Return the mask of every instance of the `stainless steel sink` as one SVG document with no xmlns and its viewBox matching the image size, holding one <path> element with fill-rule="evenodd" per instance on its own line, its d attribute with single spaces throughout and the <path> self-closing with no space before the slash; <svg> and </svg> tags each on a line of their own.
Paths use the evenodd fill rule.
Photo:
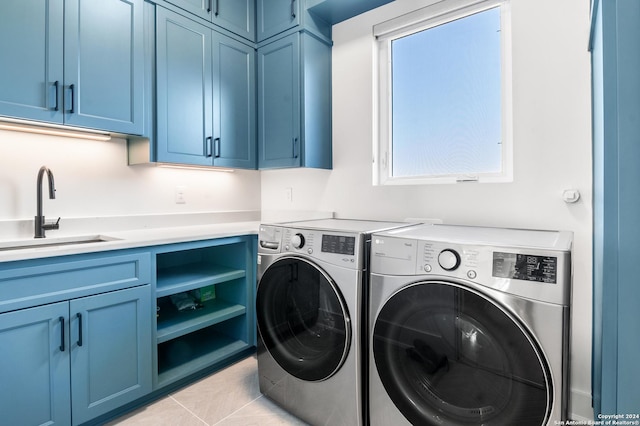
<svg viewBox="0 0 640 426">
<path fill-rule="evenodd" d="M 0 251 L 20 250 L 29 249 L 48 248 L 60 246 L 67 246 L 83 244 L 97 243 L 120 240 L 117 238 L 111 237 L 104 235 L 90 235 L 86 236 L 78 236 L 25 240 L 20 240 L 1 242 L 0 240 Z"/>
</svg>

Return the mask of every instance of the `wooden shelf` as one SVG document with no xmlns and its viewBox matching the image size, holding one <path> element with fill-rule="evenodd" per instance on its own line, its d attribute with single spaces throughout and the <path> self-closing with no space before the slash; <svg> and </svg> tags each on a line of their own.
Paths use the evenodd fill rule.
<svg viewBox="0 0 640 426">
<path fill-rule="evenodd" d="M 180 312 L 176 310 L 161 311 L 161 316 L 158 320 L 157 327 L 157 343 L 159 344 L 180 337 L 184 335 L 238 316 L 246 314 L 246 307 L 241 305 L 229 303 L 219 299 L 215 299 L 210 301 L 204 302 L 204 307 L 200 309 Z"/>
<path fill-rule="evenodd" d="M 157 274 L 156 297 L 162 297 L 207 286 L 245 277 L 246 273 L 245 270 L 234 269 L 217 265 L 205 264 L 190 264 L 186 265 L 160 269 Z"/>
</svg>

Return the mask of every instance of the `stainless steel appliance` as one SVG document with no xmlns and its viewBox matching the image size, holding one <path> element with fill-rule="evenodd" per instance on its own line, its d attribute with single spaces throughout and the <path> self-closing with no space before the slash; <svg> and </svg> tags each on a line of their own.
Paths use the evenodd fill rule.
<svg viewBox="0 0 640 426">
<path fill-rule="evenodd" d="M 299 418 L 314 425 L 359 425 L 365 422 L 366 371 L 363 357 L 367 353 L 362 349 L 366 344 L 365 298 L 370 239 L 370 232 L 408 225 L 400 223 L 333 219 L 270 225 L 261 225 L 259 230 L 257 307 L 259 387 L 262 393 Z"/>
<path fill-rule="evenodd" d="M 370 421 L 372 426 L 412 424 L 429 425 L 554 425 L 567 418 L 569 330 L 572 233 L 437 225 L 423 225 L 373 235 L 371 252 L 370 357 Z"/>
</svg>

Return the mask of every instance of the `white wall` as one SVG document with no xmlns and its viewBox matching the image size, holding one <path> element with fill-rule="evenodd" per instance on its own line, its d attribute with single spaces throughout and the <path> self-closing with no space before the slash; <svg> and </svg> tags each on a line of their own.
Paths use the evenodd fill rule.
<svg viewBox="0 0 640 426">
<path fill-rule="evenodd" d="M 62 216 L 61 229 L 64 229 L 64 218 L 92 217 L 246 210 L 260 210 L 260 173 L 256 171 L 239 171 L 229 173 L 195 170 L 174 169 L 127 165 L 126 141 L 115 138 L 107 142 L 102 142 L 7 131 L 0 131 L 0 220 L 32 220 L 36 213 L 36 179 L 39 168 L 43 165 L 48 166 L 54 174 L 57 198 L 49 201 L 46 186 L 43 186 L 44 213 L 49 220 Z M 186 204 L 176 204 L 174 195 L 176 186 L 185 186 Z"/>
<path fill-rule="evenodd" d="M 446 223 L 567 230 L 575 233 L 573 258 L 574 268 L 571 374 L 573 418 L 593 418 L 590 405 L 592 196 L 591 147 L 590 59 L 587 49 L 589 22 L 589 2 L 584 0 L 516 0 L 512 2 L 513 50 L 514 160 L 514 182 L 506 184 L 483 184 L 471 183 L 444 185 L 379 187 L 372 185 L 372 140 L 375 123 L 373 116 L 374 56 L 373 25 L 429 4 L 434 0 L 398 0 L 333 27 L 333 130 L 334 170 L 286 170 L 262 172 L 262 210 L 314 210 L 335 211 L 339 217 L 381 219 L 438 218 Z M 562 199 L 563 189 L 578 188 L 582 197 L 577 204 L 566 204 Z M 293 201 L 287 201 L 284 190 L 293 187 Z"/>
</svg>

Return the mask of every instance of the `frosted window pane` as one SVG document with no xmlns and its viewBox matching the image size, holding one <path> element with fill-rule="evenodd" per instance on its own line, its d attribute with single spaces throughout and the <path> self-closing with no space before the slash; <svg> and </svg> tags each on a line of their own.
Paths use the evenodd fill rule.
<svg viewBox="0 0 640 426">
<path fill-rule="evenodd" d="M 500 9 L 497 7 L 394 40 L 392 46 L 392 176 L 399 177 L 494 173 L 501 172 L 501 138 L 502 132 L 501 87 Z"/>
</svg>

